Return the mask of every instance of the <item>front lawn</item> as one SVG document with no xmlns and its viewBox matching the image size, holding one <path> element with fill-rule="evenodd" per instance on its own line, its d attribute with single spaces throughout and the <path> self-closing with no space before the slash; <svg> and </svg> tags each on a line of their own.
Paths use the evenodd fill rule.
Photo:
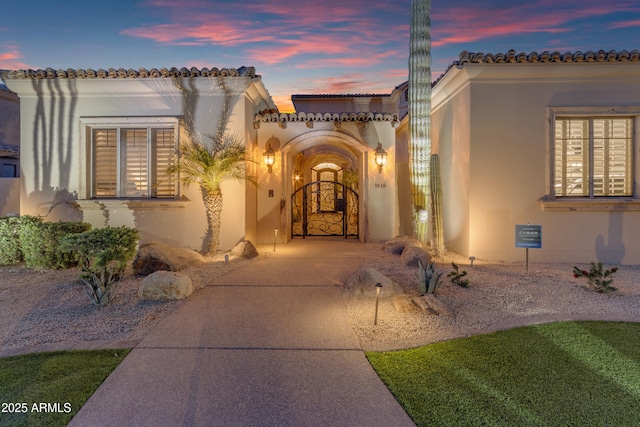
<svg viewBox="0 0 640 427">
<path fill-rule="evenodd" d="M 418 426 L 636 426 L 640 425 L 640 324 L 616 322 L 562 322 L 526 327 L 444 342 L 410 350 L 380 353 L 370 352 L 367 357 L 378 374 Z"/>
<path fill-rule="evenodd" d="M 131 350 L 99 350 L 97 351 L 80 351 L 37 353 L 19 356 L 0 358 L 0 402 L 2 406 L 0 414 L 0 426 L 65 426 L 104 380 Z"/>
</svg>

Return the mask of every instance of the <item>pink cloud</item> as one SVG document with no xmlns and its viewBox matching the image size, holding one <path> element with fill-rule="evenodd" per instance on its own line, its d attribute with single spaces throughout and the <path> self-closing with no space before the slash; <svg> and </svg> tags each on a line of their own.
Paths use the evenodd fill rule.
<svg viewBox="0 0 640 427">
<path fill-rule="evenodd" d="M 315 58 L 311 60 L 301 60 L 294 65 L 295 68 L 300 69 L 316 69 L 322 67 L 359 68 L 364 67 L 369 67 L 384 63 L 388 58 L 398 56 L 407 56 L 404 52 L 400 53 L 396 51 L 388 51 L 382 52 L 369 51 L 365 52 L 359 52 L 359 56 L 340 57 L 320 58 L 322 59 Z"/>
<path fill-rule="evenodd" d="M 640 27 L 640 19 L 637 20 L 625 21 L 623 21 L 614 23 L 609 26 L 609 28 L 616 29 L 634 27 Z"/>
<path fill-rule="evenodd" d="M 355 56 L 362 46 L 375 46 L 383 44 L 398 35 L 396 29 L 390 28 L 369 13 L 376 7 L 363 0 L 327 0 L 323 2 L 300 0 L 293 6 L 289 0 L 267 0 L 263 2 L 246 4 L 240 2 L 230 3 L 212 13 L 212 4 L 201 0 L 189 0 L 178 3 L 167 0 L 148 0 L 145 5 L 167 15 L 166 23 L 129 28 L 122 31 L 125 35 L 152 40 L 159 43 L 178 45 L 197 45 L 246 46 L 246 50 L 240 53 L 267 64 L 281 63 L 291 58 L 309 54 Z"/>
<path fill-rule="evenodd" d="M 248 34 L 253 42 L 260 41 L 268 41 L 273 39 L 273 36 L 259 33 L 253 33 L 244 30 L 235 23 L 230 23 L 222 19 L 217 18 L 210 21 L 203 19 L 203 22 L 188 24 L 179 23 L 161 24 L 150 26 L 127 29 L 122 31 L 123 34 L 141 38 L 145 38 L 153 40 L 157 42 L 181 45 L 193 45 L 216 44 L 228 46 L 232 46 L 247 42 Z"/>
<path fill-rule="evenodd" d="M 23 56 L 19 51 L 17 47 L 13 45 L 8 45 L 4 47 L 8 50 L 1 52 L 0 50 L 0 69 L 9 69 L 11 70 L 32 68 L 22 61 Z"/>
<path fill-rule="evenodd" d="M 558 34 L 574 30 L 576 20 L 587 18 L 593 18 L 617 12 L 627 11 L 638 8 L 633 2 L 625 1 L 605 4 L 599 1 L 591 0 L 582 0 L 578 6 L 575 1 L 561 0 L 538 0 L 537 2 L 515 3 L 506 7 L 502 6 L 493 6 L 484 4 L 480 7 L 437 9 L 433 11 L 432 24 L 434 28 L 433 35 L 433 46 L 437 47 L 457 43 L 471 42 L 489 38 L 534 33 Z"/>
</svg>

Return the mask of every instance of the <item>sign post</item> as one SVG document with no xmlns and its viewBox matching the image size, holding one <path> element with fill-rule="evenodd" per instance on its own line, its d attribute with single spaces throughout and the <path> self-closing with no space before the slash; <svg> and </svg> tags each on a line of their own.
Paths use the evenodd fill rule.
<svg viewBox="0 0 640 427">
<path fill-rule="evenodd" d="M 515 229 L 515 240 L 516 248 L 526 248 L 526 272 L 528 275 L 529 255 L 529 248 L 542 248 L 542 225 L 522 225 L 516 224 Z"/>
</svg>

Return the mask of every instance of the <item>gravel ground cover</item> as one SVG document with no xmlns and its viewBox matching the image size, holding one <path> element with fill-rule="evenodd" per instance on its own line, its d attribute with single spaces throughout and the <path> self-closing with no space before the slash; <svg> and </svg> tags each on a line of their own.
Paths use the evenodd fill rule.
<svg viewBox="0 0 640 427">
<path fill-rule="evenodd" d="M 443 272 L 443 284 L 437 291 L 437 297 L 452 310 L 453 316 L 417 315 L 397 312 L 389 300 L 380 300 L 378 324 L 374 326 L 375 301 L 362 299 L 348 299 L 347 305 L 354 329 L 364 349 L 368 351 L 382 351 L 415 347 L 435 342 L 532 324 L 563 320 L 591 320 L 640 321 L 640 266 L 622 266 L 614 276 L 614 285 L 619 290 L 608 294 L 600 294 L 589 289 L 586 279 L 573 278 L 573 264 L 559 263 L 530 264 L 528 275 L 524 263 L 510 263 L 475 260 L 473 268 L 469 264 L 469 260 L 457 254 L 449 252 L 445 259 L 436 262 L 436 270 Z M 415 270 L 401 265 L 399 257 L 383 252 L 381 244 L 367 244 L 368 255 L 366 265 L 375 268 L 401 285 L 407 293 L 417 295 Z M 452 285 L 445 275 L 452 270 L 451 265 L 452 260 L 460 266 L 460 271 L 466 270 L 471 283 L 468 289 Z M 588 264 L 578 266 L 588 270 Z"/>
<path fill-rule="evenodd" d="M 354 331 L 364 350 L 386 350 L 416 347 L 434 342 L 519 326 L 558 320 L 613 320 L 640 321 L 640 266 L 624 266 L 614 275 L 617 292 L 605 295 L 588 290 L 586 280 L 573 278 L 571 264 L 531 264 L 529 274 L 525 274 L 525 263 L 500 263 L 477 260 L 472 268 L 467 260 L 452 252 L 435 266 L 443 273 L 444 283 L 436 294 L 454 313 L 450 316 L 438 316 L 421 313 L 398 313 L 389 300 L 380 300 L 378 325 L 373 325 L 375 300 L 360 298 L 344 298 Z M 111 304 L 101 308 L 93 307 L 84 293 L 83 286 L 77 279 L 78 270 L 35 271 L 19 266 L 0 267 L 0 355 L 17 354 L 35 350 L 50 350 L 74 348 L 99 348 L 127 344 L 134 345 L 165 316 L 178 306 L 180 302 L 146 302 L 138 300 L 137 291 L 141 279 L 128 272 Z M 398 257 L 384 252 L 381 244 L 366 244 L 367 256 L 365 265 L 375 268 L 401 285 L 407 293 L 417 295 L 415 269 L 402 266 Z M 208 279 L 221 275 L 252 260 L 233 259 L 227 264 L 221 256 L 208 258 L 205 267 L 182 271 L 191 277 L 197 290 L 206 285 Z M 450 261 L 458 262 L 461 270 L 466 270 L 471 283 L 468 289 L 453 286 L 445 276 L 451 270 Z M 258 248 L 263 257 L 268 257 L 270 251 Z"/>
</svg>

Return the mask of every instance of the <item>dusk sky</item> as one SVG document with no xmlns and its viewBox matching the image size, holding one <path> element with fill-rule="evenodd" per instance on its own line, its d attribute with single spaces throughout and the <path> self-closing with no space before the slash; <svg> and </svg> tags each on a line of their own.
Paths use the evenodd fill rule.
<svg viewBox="0 0 640 427">
<path fill-rule="evenodd" d="M 0 8 L 0 69 L 48 68 L 125 68 L 198 67 L 237 68 L 244 65 L 255 67 L 282 112 L 291 110 L 290 95 L 316 93 L 387 93 L 408 78 L 410 0 L 271 0 L 255 1 L 233 0 L 115 0 L 96 2 L 84 0 L 46 1 L 5 1 Z M 432 0 L 432 68 L 434 80 L 464 51 L 498 53 L 513 49 L 519 52 L 610 50 L 640 50 L 640 1 L 636 0 L 529 0 Z"/>
</svg>

